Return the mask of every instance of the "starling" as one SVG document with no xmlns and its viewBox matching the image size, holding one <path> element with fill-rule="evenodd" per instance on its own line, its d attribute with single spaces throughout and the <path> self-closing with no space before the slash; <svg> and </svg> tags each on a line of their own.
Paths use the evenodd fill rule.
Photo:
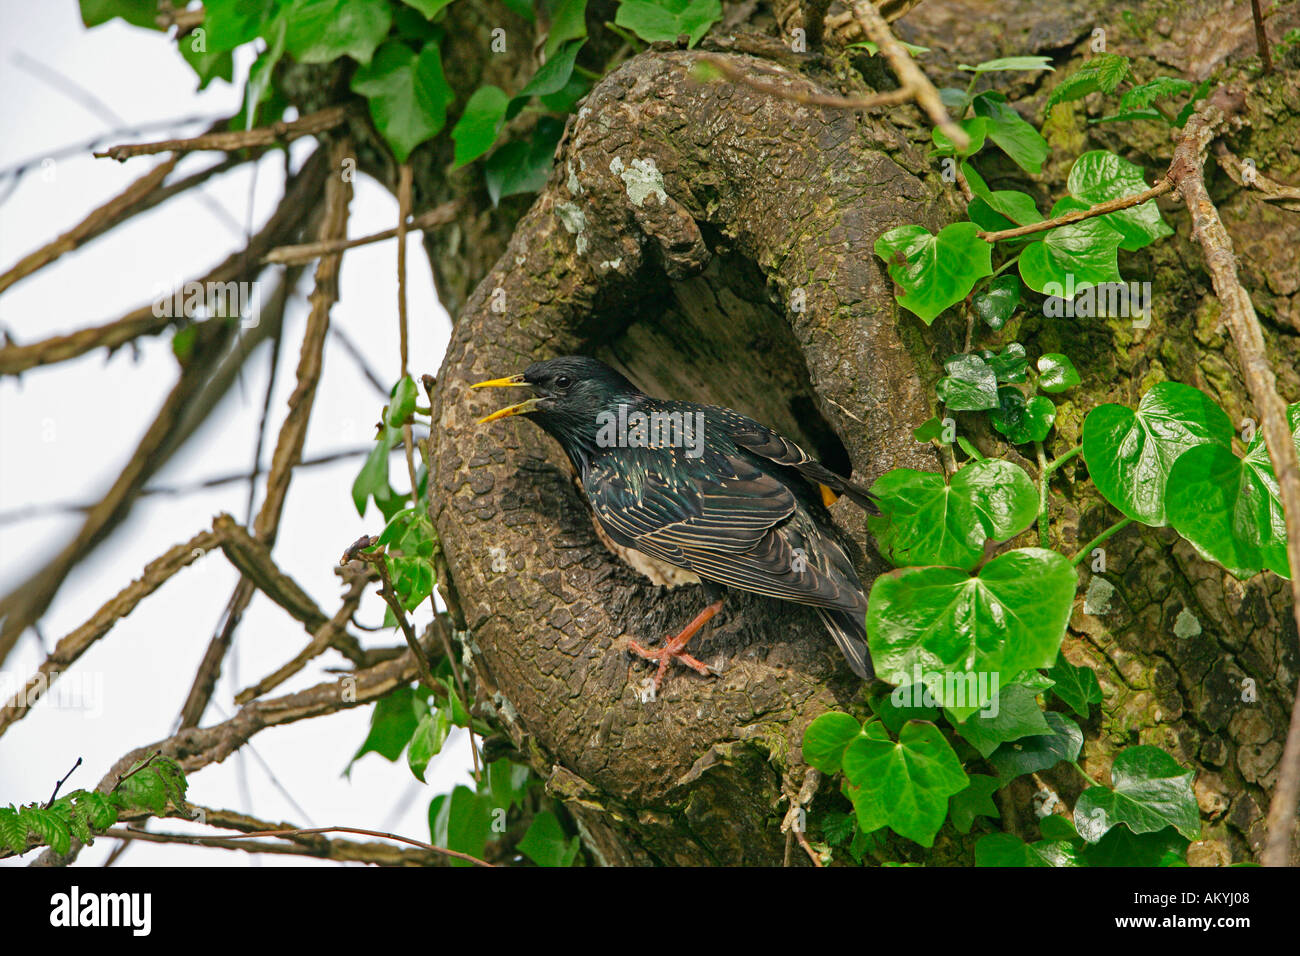
<svg viewBox="0 0 1300 956">
<path fill-rule="evenodd" d="M 814 607 L 855 673 L 864 680 L 873 677 L 865 630 L 867 600 L 846 546 L 832 524 L 824 505 L 841 493 L 874 514 L 875 506 L 869 491 L 822 466 L 792 441 L 729 408 L 653 398 L 643 393 L 615 370 L 588 356 L 566 356 L 532 364 L 524 373 L 478 383 L 471 387 L 525 386 L 537 394 L 485 417 L 479 423 L 524 414 L 559 442 L 570 459 L 601 528 L 618 544 L 699 576 L 709 605 L 659 650 L 628 642 L 632 653 L 659 664 L 653 683 L 657 690 L 672 659 L 708 676 L 711 670 L 684 650 L 691 637 L 720 610 L 727 588 L 736 588 Z"/>
</svg>

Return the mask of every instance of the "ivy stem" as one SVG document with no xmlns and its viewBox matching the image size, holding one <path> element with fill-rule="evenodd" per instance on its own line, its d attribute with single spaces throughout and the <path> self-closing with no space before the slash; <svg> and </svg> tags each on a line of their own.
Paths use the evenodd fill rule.
<svg viewBox="0 0 1300 956">
<path fill-rule="evenodd" d="M 1040 546 L 1045 549 L 1050 547 L 1048 531 L 1048 490 L 1051 474 L 1046 458 L 1042 442 L 1038 441 L 1034 443 L 1039 467 L 1039 496 L 1038 525 Z"/>
<path fill-rule="evenodd" d="M 1082 445 L 1078 445 L 1059 456 L 1051 462 L 1046 465 L 1046 472 L 1049 476 L 1054 473 L 1061 467 L 1077 455 L 1081 453 L 1082 449 Z"/>
<path fill-rule="evenodd" d="M 1070 763 L 1082 777 L 1094 786 L 1099 787 L 1103 787 L 1105 786 L 1086 773 L 1077 761 L 1070 761 Z"/>
<path fill-rule="evenodd" d="M 989 278 L 990 280 L 996 277 L 1011 266 L 1018 262 L 1021 254 L 1017 254 L 1005 262 L 995 270 Z"/>
<path fill-rule="evenodd" d="M 1115 534 L 1133 522 L 1133 518 L 1125 517 L 1110 526 L 1085 545 L 1072 559 L 1072 565 L 1076 566 L 1098 546 Z"/>
</svg>

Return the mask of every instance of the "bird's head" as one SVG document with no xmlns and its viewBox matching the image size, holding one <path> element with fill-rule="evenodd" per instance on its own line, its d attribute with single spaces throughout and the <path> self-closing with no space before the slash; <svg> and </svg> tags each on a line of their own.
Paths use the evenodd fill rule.
<svg viewBox="0 0 1300 956">
<path fill-rule="evenodd" d="M 643 394 L 618 372 L 596 359 L 584 356 L 566 356 L 533 363 L 523 373 L 476 383 L 471 388 L 519 386 L 532 389 L 534 394 L 525 400 L 501 409 L 481 419 L 480 424 L 515 415 L 525 415 L 555 437 L 570 451 L 573 444 L 592 446 L 600 424 L 601 413 L 616 409 L 619 403 L 633 402 Z"/>
</svg>

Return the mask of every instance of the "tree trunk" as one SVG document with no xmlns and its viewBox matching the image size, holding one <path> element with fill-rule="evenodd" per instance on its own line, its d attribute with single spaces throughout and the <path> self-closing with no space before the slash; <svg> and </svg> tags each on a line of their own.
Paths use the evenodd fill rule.
<svg viewBox="0 0 1300 956">
<path fill-rule="evenodd" d="M 661 588 L 603 546 L 558 445 L 521 418 L 477 428 L 473 421 L 494 406 L 465 386 L 556 354 L 589 353 L 610 361 L 650 393 L 730 405 L 789 434 L 829 465 L 868 483 L 890 467 L 938 468 L 910 430 L 931 415 L 931 384 L 965 332 L 949 314 L 928 329 L 895 306 L 891 284 L 871 248 L 882 231 L 914 221 L 935 229 L 959 216 L 959 197 L 926 156 L 930 128 L 911 107 L 862 114 L 804 105 L 735 84 L 695 80 L 699 52 L 653 47 L 600 81 L 567 128 L 550 182 L 535 201 L 490 209 L 476 176 L 444 177 L 448 155 L 428 156 L 417 168 L 417 208 L 454 196 L 465 204 L 464 230 L 427 242 L 443 299 L 458 318 L 438 380 L 433 439 L 434 518 L 441 539 L 483 710 L 575 816 L 591 856 L 601 863 L 780 864 L 788 848 L 779 824 L 804 777 L 799 744 L 806 724 L 828 708 L 861 709 L 861 690 L 811 610 L 734 592 L 694 652 L 726 673 L 712 681 L 678 669 L 655 700 L 641 699 L 646 667 L 625 654 L 626 644 L 673 633 L 703 606 L 699 587 Z M 1134 742 L 1157 744 L 1194 769 L 1206 833 L 1188 854 L 1192 864 L 1248 860 L 1257 851 L 1299 667 L 1286 583 L 1268 574 L 1240 583 L 1165 530 L 1130 527 L 1107 543 L 1104 571 L 1083 565 L 1065 656 L 1097 669 L 1107 700 L 1086 724 L 1085 769 L 1103 778 L 1115 751 Z M 1103 401 L 1134 403 L 1149 385 L 1168 377 L 1209 391 L 1238 422 L 1252 413 L 1184 212 L 1169 199 L 1161 204 L 1178 235 L 1120 261 L 1127 278 L 1154 283 L 1152 326 L 1137 330 L 1126 320 L 1046 320 L 1030 307 L 997 340 L 1073 355 L 1085 379 L 1058 407 L 1055 451 L 1077 444 L 1084 413 Z M 1255 49 L 1249 5 L 1202 2 L 1138 4 L 1127 21 L 1112 2 L 1068 0 L 999 3 L 995 22 L 986 3 L 928 0 L 895 26 L 901 38 L 933 48 L 924 65 L 939 85 L 965 85 L 954 65 L 1004 55 L 1086 56 L 1094 27 L 1105 28 L 1107 50 L 1134 55 L 1138 71 L 1233 81 Z M 1300 219 L 1242 192 L 1210 161 L 1206 180 L 1238 247 L 1243 278 L 1263 318 L 1284 395 L 1299 397 Z M 1300 183 L 1297 63 L 1282 62 L 1274 76 L 1252 79 L 1259 108 L 1226 145 L 1276 181 Z M 1083 105 L 1059 106 L 1043 131 L 1055 149 L 1037 190 L 1041 209 L 1062 193 L 1068 166 L 1087 148 L 1110 147 L 1156 175 L 1166 168 L 1173 144 L 1136 123 L 1089 126 Z M 776 36 L 730 39 L 730 26 L 702 43 L 751 73 L 779 71 L 790 90 L 838 92 L 845 60 L 790 53 Z M 1053 484 L 1054 544 L 1070 553 L 1115 519 L 1075 460 Z M 1048 787 L 1070 804 L 1081 786 L 1073 770 L 1017 782 L 1004 806 L 1004 827 L 1021 832 L 1033 821 L 1034 790 Z M 999 88 L 1032 120 L 1060 74 L 1002 74 Z M 971 839 L 946 829 L 928 855 L 899 840 L 891 857 L 969 863 Z M 740 3 L 728 11 L 772 32 L 802 21 L 790 4 L 775 4 L 779 17 Z M 831 513 L 860 543 L 866 537 L 862 515 L 844 500 Z M 1300 18 L 1291 4 L 1268 22 L 1275 41 Z M 1004 454 L 993 437 L 964 422 L 986 452 Z M 824 783 L 816 808 L 839 798 Z M 880 567 L 861 568 L 867 586 Z"/>
</svg>

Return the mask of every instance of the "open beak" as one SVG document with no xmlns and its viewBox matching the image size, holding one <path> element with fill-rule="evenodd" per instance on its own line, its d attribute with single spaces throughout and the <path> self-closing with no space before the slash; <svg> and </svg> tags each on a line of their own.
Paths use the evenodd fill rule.
<svg viewBox="0 0 1300 956">
<path fill-rule="evenodd" d="M 524 401 L 501 409 L 479 420 L 476 424 L 482 424 L 515 415 L 526 414 L 537 409 L 538 398 L 530 398 Z M 470 388 L 505 387 L 527 385 L 522 373 L 511 376 L 489 380 L 473 384 Z"/>
</svg>

